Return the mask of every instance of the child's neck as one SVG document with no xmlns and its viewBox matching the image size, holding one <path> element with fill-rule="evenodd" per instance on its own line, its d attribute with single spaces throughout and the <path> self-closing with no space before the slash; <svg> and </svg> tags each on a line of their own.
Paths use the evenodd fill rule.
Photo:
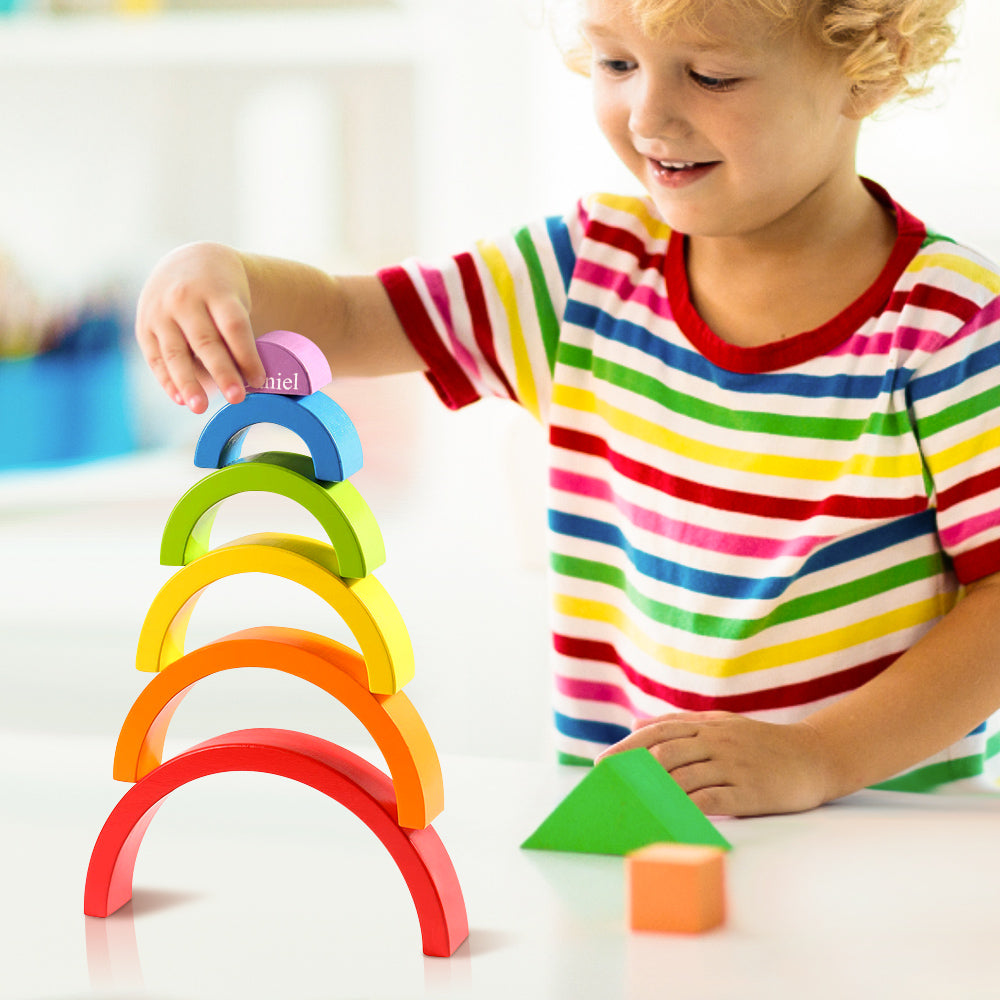
<svg viewBox="0 0 1000 1000">
<path fill-rule="evenodd" d="M 821 326 L 846 308 L 874 282 L 890 256 L 896 235 L 894 220 L 856 178 L 846 197 L 839 195 L 833 208 L 819 204 L 780 227 L 753 236 L 716 238 L 691 237 L 688 244 L 687 268 L 693 304 L 707 325 L 722 339 L 739 346 L 752 347 L 781 340 Z"/>
</svg>

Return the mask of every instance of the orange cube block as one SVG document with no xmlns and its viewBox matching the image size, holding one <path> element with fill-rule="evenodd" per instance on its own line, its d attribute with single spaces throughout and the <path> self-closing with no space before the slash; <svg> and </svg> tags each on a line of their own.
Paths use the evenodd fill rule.
<svg viewBox="0 0 1000 1000">
<path fill-rule="evenodd" d="M 674 843 L 662 843 L 646 846 L 626 856 L 626 878 L 627 908 L 631 929 L 645 931 L 699 933 L 721 925 L 725 918 L 725 884 L 724 849 L 713 847 Z"/>
</svg>

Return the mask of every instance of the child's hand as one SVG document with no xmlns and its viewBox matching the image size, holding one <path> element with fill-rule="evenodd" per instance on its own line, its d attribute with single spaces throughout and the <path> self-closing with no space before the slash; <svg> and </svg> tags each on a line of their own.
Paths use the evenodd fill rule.
<svg viewBox="0 0 1000 1000">
<path fill-rule="evenodd" d="M 145 285 L 138 302 L 135 333 L 140 350 L 166 393 L 178 404 L 187 406 L 195 413 L 203 413 L 209 404 L 206 390 L 214 383 L 229 403 L 243 400 L 245 385 L 261 385 L 265 375 L 256 347 L 250 316 L 251 305 L 250 286 L 242 260 L 237 252 L 220 244 L 196 243 L 176 249 L 158 264 Z"/>
<path fill-rule="evenodd" d="M 803 811 L 817 806 L 827 799 L 822 752 L 818 735 L 808 723 L 786 724 L 766 723 L 723 712 L 673 714 L 638 722 L 633 733 L 600 756 L 646 746 L 705 814 L 743 816 Z"/>
</svg>

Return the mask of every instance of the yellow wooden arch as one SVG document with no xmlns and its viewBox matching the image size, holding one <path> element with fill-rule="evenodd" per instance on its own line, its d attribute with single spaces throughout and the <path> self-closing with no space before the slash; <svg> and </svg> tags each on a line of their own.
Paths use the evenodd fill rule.
<svg viewBox="0 0 1000 1000">
<path fill-rule="evenodd" d="M 353 579 L 341 578 L 334 547 L 315 539 L 280 533 L 263 533 L 246 536 L 209 552 L 177 571 L 158 592 L 148 611 L 139 636 L 136 663 L 139 670 L 156 672 L 184 655 L 187 626 L 201 593 L 211 584 L 224 578 L 245 573 L 266 573 L 287 579 L 308 588 L 332 607 L 341 617 L 357 640 L 368 674 L 368 689 L 378 694 L 393 694 L 414 677 L 413 652 L 407 629 L 393 601 L 374 575 Z"/>
</svg>

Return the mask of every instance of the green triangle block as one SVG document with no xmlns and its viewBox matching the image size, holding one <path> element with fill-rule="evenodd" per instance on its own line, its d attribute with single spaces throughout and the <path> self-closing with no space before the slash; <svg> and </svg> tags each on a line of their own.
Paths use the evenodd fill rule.
<svg viewBox="0 0 1000 1000">
<path fill-rule="evenodd" d="M 597 764 L 563 800 L 521 846 L 530 849 L 621 855 L 653 843 L 672 842 L 732 848 L 728 842 L 646 748 L 638 748 L 607 757 Z"/>
</svg>

